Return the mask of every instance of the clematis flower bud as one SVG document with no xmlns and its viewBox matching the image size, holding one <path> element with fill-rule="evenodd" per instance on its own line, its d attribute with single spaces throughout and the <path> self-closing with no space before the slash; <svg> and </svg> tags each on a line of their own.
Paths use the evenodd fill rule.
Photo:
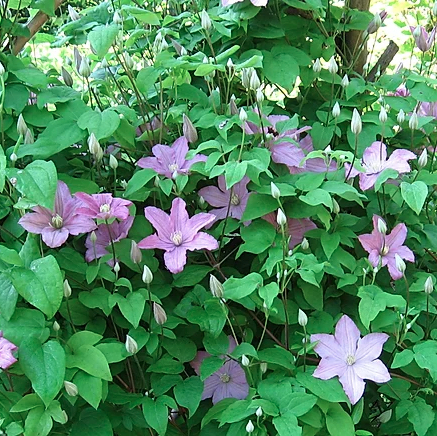
<svg viewBox="0 0 437 436">
<path fill-rule="evenodd" d="M 113 268 L 113 269 L 116 275 L 117 274 L 120 272 L 120 267 L 119 262 L 115 262 L 115 264 Z"/>
<path fill-rule="evenodd" d="M 263 415 L 263 411 L 261 406 L 259 406 L 256 410 L 256 412 L 255 413 L 258 418 L 262 416 Z"/>
<path fill-rule="evenodd" d="M 403 259 L 396 253 L 395 256 L 395 263 L 396 267 L 400 273 L 404 274 L 406 269 L 406 265 Z"/>
<path fill-rule="evenodd" d="M 142 254 L 137 244 L 133 239 L 131 242 L 131 246 L 130 257 L 133 263 L 138 264 L 141 262 L 142 258 Z"/>
<path fill-rule="evenodd" d="M 335 75 L 338 71 L 338 66 L 335 60 L 334 56 L 332 56 L 329 61 L 328 64 L 328 70 L 331 74 Z"/>
<path fill-rule="evenodd" d="M 281 208 L 279 208 L 277 214 L 277 224 L 282 227 L 286 224 L 287 220 L 285 215 Z"/>
<path fill-rule="evenodd" d="M 267 369 L 268 369 L 268 365 L 267 362 L 262 362 L 261 361 L 260 366 L 261 371 L 263 374 L 266 373 Z"/>
<path fill-rule="evenodd" d="M 65 298 L 69 298 L 72 294 L 72 292 L 71 288 L 67 279 L 65 279 L 63 283 L 63 294 Z"/>
<path fill-rule="evenodd" d="M 57 332 L 60 330 L 60 326 L 58 322 L 56 321 L 54 321 L 53 325 L 53 329 L 56 333 Z"/>
<path fill-rule="evenodd" d="M 304 327 L 306 326 L 308 322 L 308 318 L 306 314 L 300 308 L 298 311 L 298 322 L 300 326 Z"/>
<path fill-rule="evenodd" d="M 256 100 L 258 104 L 261 104 L 264 100 L 264 94 L 261 89 L 262 88 L 258 88 L 256 91 Z"/>
<path fill-rule="evenodd" d="M 210 276 L 209 283 L 210 290 L 213 296 L 217 298 L 222 298 L 224 293 L 223 285 L 222 284 L 216 277 L 211 274 Z"/>
<path fill-rule="evenodd" d="M 123 19 L 121 14 L 117 9 L 114 13 L 113 18 L 113 23 L 116 24 L 121 24 L 123 23 Z"/>
<path fill-rule="evenodd" d="M 153 276 L 152 272 L 148 266 L 146 265 L 144 265 L 142 277 L 142 281 L 146 284 L 150 284 L 153 280 Z"/>
<path fill-rule="evenodd" d="M 17 130 L 18 134 L 24 137 L 28 129 L 26 122 L 25 122 L 23 117 L 21 113 L 18 118 L 17 125 Z"/>
<path fill-rule="evenodd" d="M 386 109 L 382 106 L 380 110 L 379 117 L 379 119 L 382 124 L 384 124 L 386 123 L 388 118 Z"/>
<path fill-rule="evenodd" d="M 319 58 L 317 58 L 314 63 L 313 66 L 313 70 L 315 73 L 319 73 L 320 72 L 322 68 L 321 63 Z"/>
<path fill-rule="evenodd" d="M 246 426 L 246 432 L 250 434 L 253 433 L 254 429 L 255 429 L 253 424 L 251 420 L 249 420 Z"/>
<path fill-rule="evenodd" d="M 275 183 L 271 182 L 271 194 L 273 198 L 278 199 L 280 198 L 281 194 L 279 189 Z"/>
<path fill-rule="evenodd" d="M 184 113 L 183 115 L 183 134 L 189 143 L 193 143 L 197 141 L 198 140 L 198 136 L 197 131 L 190 119 Z"/>
<path fill-rule="evenodd" d="M 154 316 L 155 320 L 158 325 L 163 325 L 167 320 L 167 316 L 165 311 L 162 307 L 162 306 L 155 302 L 153 304 L 153 308 Z"/>
<path fill-rule="evenodd" d="M 385 221 L 380 218 L 378 218 L 377 224 L 378 230 L 381 234 L 385 235 L 387 232 L 387 227 Z"/>
<path fill-rule="evenodd" d="M 414 110 L 410 117 L 409 124 L 410 129 L 413 130 L 417 130 L 419 125 L 418 118 L 416 111 Z"/>
<path fill-rule="evenodd" d="M 18 157 L 16 153 L 11 153 L 10 157 L 10 161 L 13 163 L 17 161 Z"/>
<path fill-rule="evenodd" d="M 132 69 L 134 66 L 134 62 L 132 58 L 129 54 L 130 53 L 125 52 L 123 56 L 125 61 L 126 66 L 128 69 Z"/>
<path fill-rule="evenodd" d="M 242 82 L 243 86 L 247 89 L 249 89 L 250 85 L 250 79 L 252 72 L 255 69 L 251 68 L 243 68 L 242 71 Z"/>
<path fill-rule="evenodd" d="M 34 142 L 34 138 L 32 133 L 30 129 L 27 129 L 26 133 L 23 140 L 24 144 L 33 144 Z"/>
<path fill-rule="evenodd" d="M 243 366 L 248 367 L 250 364 L 250 362 L 247 356 L 243 354 L 241 357 L 241 362 Z"/>
<path fill-rule="evenodd" d="M 342 79 L 341 84 L 341 86 L 344 88 L 348 87 L 350 83 L 349 79 L 347 74 L 346 73 Z"/>
<path fill-rule="evenodd" d="M 95 232 L 96 231 L 92 231 L 90 235 L 90 239 L 93 245 L 95 244 L 97 240 L 97 236 Z"/>
<path fill-rule="evenodd" d="M 61 73 L 63 80 L 65 84 L 65 85 L 70 87 L 73 85 L 73 81 L 72 77 L 68 71 L 63 68 L 65 67 L 61 67 Z"/>
<path fill-rule="evenodd" d="M 85 78 L 87 78 L 91 75 L 91 71 L 87 58 L 83 57 L 81 60 L 80 65 L 78 71 L 79 75 Z"/>
<path fill-rule="evenodd" d="M 397 116 L 397 121 L 400 126 L 405 120 L 405 113 L 401 108 Z"/>
<path fill-rule="evenodd" d="M 231 115 L 235 115 L 238 114 L 238 109 L 235 102 L 236 98 L 234 94 L 233 93 L 230 99 L 229 106 L 229 110 Z"/>
<path fill-rule="evenodd" d="M 98 152 L 101 147 L 94 133 L 91 133 L 91 134 L 88 139 L 88 147 L 90 152 L 94 157 Z"/>
<path fill-rule="evenodd" d="M 361 133 L 362 129 L 362 124 L 360 115 L 356 108 L 354 108 L 352 117 L 351 126 L 351 130 L 355 135 L 359 135 Z"/>
<path fill-rule="evenodd" d="M 387 423 L 391 418 L 393 410 L 391 409 L 389 409 L 380 414 L 377 418 L 378 421 L 382 424 Z"/>
<path fill-rule="evenodd" d="M 4 66 L 0 61 L 0 77 L 4 75 L 5 74 L 5 70 Z"/>
<path fill-rule="evenodd" d="M 78 395 L 78 389 L 77 385 L 73 383 L 68 381 L 64 381 L 64 387 L 66 391 L 69 396 L 74 397 Z"/>
<path fill-rule="evenodd" d="M 430 294 L 433 292 L 434 288 L 434 284 L 432 278 L 432 276 L 429 276 L 426 280 L 424 285 L 424 289 L 425 293 L 429 295 Z"/>
<path fill-rule="evenodd" d="M 81 17 L 75 9 L 70 5 L 69 4 L 67 8 L 69 16 L 71 20 L 72 21 L 76 21 L 80 19 Z"/>
<path fill-rule="evenodd" d="M 245 108 L 241 108 L 239 114 L 239 118 L 241 122 L 241 123 L 245 123 L 246 122 L 248 117 L 246 111 L 243 109 Z"/>
<path fill-rule="evenodd" d="M 205 10 L 201 10 L 203 11 L 200 14 L 201 22 L 201 26 L 205 31 L 209 31 L 210 30 L 212 26 L 212 22 L 208 14 Z"/>
<path fill-rule="evenodd" d="M 302 243 L 301 241 L 301 246 L 302 250 L 306 251 L 307 250 L 309 249 L 309 243 L 307 238 L 303 238 Z"/>
<path fill-rule="evenodd" d="M 111 154 L 109 156 L 109 166 L 114 170 L 116 170 L 118 166 L 118 162 L 115 156 Z"/>
<path fill-rule="evenodd" d="M 261 85 L 260 80 L 255 69 L 254 68 L 250 77 L 249 84 L 249 88 L 256 91 L 260 86 Z"/>
<path fill-rule="evenodd" d="M 367 32 L 368 34 L 372 34 L 376 32 L 381 26 L 383 22 L 386 18 L 388 14 L 385 10 L 375 14 L 372 20 L 369 24 L 367 28 Z"/>
<path fill-rule="evenodd" d="M 233 72 L 235 65 L 232 60 L 233 59 L 229 58 L 226 65 L 228 69 L 230 72 L 231 73 Z"/>
<path fill-rule="evenodd" d="M 334 118 L 338 118 L 340 116 L 341 110 L 338 102 L 336 102 L 333 107 L 332 112 L 332 114 Z"/>
<path fill-rule="evenodd" d="M 418 164 L 419 168 L 423 168 L 427 165 L 428 157 L 427 151 L 426 148 L 425 148 L 420 155 L 418 159 Z"/>
<path fill-rule="evenodd" d="M 126 334 L 126 338 L 125 347 L 128 353 L 133 355 L 137 353 L 138 351 L 138 345 L 136 341 L 130 336 Z"/>
</svg>

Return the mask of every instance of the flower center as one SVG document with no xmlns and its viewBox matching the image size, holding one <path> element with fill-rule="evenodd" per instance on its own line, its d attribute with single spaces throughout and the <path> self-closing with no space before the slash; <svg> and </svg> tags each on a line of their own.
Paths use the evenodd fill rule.
<svg viewBox="0 0 437 436">
<path fill-rule="evenodd" d="M 182 244 L 182 235 L 181 231 L 176 231 L 171 234 L 170 238 L 175 245 L 178 246 Z"/>
<path fill-rule="evenodd" d="M 384 245 L 381 251 L 381 255 L 384 256 L 388 254 L 389 250 L 389 246 L 388 246 L 384 244 Z"/>
<path fill-rule="evenodd" d="M 51 224 L 54 228 L 58 229 L 62 228 L 63 224 L 63 218 L 58 214 L 54 215 L 51 220 Z"/>
<path fill-rule="evenodd" d="M 224 373 L 220 375 L 220 379 L 223 383 L 227 383 L 230 382 L 231 378 L 228 374 Z"/>
<path fill-rule="evenodd" d="M 172 173 L 178 170 L 179 168 L 177 163 L 172 163 L 174 164 L 170 164 L 169 163 L 168 168 Z"/>
<path fill-rule="evenodd" d="M 231 205 L 236 206 L 240 204 L 240 199 L 237 195 L 233 193 L 231 197 Z"/>
<path fill-rule="evenodd" d="M 351 355 L 348 355 L 346 359 L 346 361 L 347 365 L 352 366 L 355 362 L 356 361 L 355 356 Z"/>
<path fill-rule="evenodd" d="M 383 163 L 381 162 L 374 162 L 368 163 L 363 160 L 362 162 L 363 166 L 365 166 L 367 170 L 366 172 L 369 174 L 373 174 L 381 172 L 383 169 Z"/>
<path fill-rule="evenodd" d="M 110 205 L 105 203 L 100 206 L 100 212 L 102 213 L 106 213 L 110 212 Z"/>
</svg>

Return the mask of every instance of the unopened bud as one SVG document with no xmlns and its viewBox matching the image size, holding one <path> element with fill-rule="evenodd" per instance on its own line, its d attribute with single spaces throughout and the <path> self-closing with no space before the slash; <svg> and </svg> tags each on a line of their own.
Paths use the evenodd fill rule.
<svg viewBox="0 0 437 436">
<path fill-rule="evenodd" d="M 271 182 L 271 194 L 273 198 L 278 199 L 280 198 L 281 194 L 279 189 L 275 183 Z"/>
<path fill-rule="evenodd" d="M 423 168 L 427 165 L 428 157 L 427 150 L 425 147 L 424 149 L 420 155 L 418 159 L 418 164 L 419 168 Z"/>
<path fill-rule="evenodd" d="M 335 60 L 334 56 L 332 56 L 329 61 L 328 64 L 328 71 L 332 74 L 334 75 L 335 74 L 338 72 L 338 66 Z"/>
<path fill-rule="evenodd" d="M 70 5 L 67 6 L 69 16 L 72 21 L 76 21 L 80 19 L 81 18 L 77 11 Z"/>
<path fill-rule="evenodd" d="M 10 161 L 13 163 L 15 163 L 17 161 L 18 157 L 16 153 L 11 153 L 10 157 Z"/>
<path fill-rule="evenodd" d="M 267 362 L 261 362 L 260 365 L 260 369 L 263 374 L 266 373 L 266 372 L 268 368 L 268 366 Z"/>
<path fill-rule="evenodd" d="M 3 76 L 5 74 L 5 70 L 4 66 L 0 61 L 0 76 Z"/>
<path fill-rule="evenodd" d="M 24 137 L 23 143 L 26 145 L 29 144 L 33 144 L 34 142 L 34 138 L 32 133 L 30 129 L 27 129 L 26 133 Z"/>
<path fill-rule="evenodd" d="M 336 102 L 333 107 L 332 112 L 332 114 L 334 118 L 338 118 L 340 116 L 341 110 L 338 102 Z"/>
<path fill-rule="evenodd" d="M 53 329 L 56 333 L 57 332 L 60 330 L 60 326 L 58 322 L 56 321 L 54 321 L 53 325 Z"/>
<path fill-rule="evenodd" d="M 203 11 L 200 14 L 201 22 L 201 26 L 205 31 L 209 31 L 210 30 L 212 26 L 212 22 L 208 14 L 205 10 L 201 10 Z"/>
<path fill-rule="evenodd" d="M 63 67 L 61 67 L 61 75 L 65 84 L 65 85 L 70 87 L 73 85 L 73 81 L 72 77 L 68 71 Z"/>
<path fill-rule="evenodd" d="M 430 294 L 433 292 L 434 288 L 434 284 L 432 278 L 432 276 L 429 276 L 426 280 L 424 285 L 424 289 L 425 293 L 429 295 Z"/>
<path fill-rule="evenodd" d="M 238 114 L 238 109 L 235 102 L 236 99 L 235 95 L 232 95 L 230 99 L 229 106 L 229 110 L 231 115 L 235 115 Z"/>
<path fill-rule="evenodd" d="M 250 362 L 247 356 L 243 354 L 241 357 L 241 362 L 243 366 L 248 367 L 250 364 Z"/>
<path fill-rule="evenodd" d="M 131 56 L 126 52 L 125 52 L 123 57 L 124 57 L 126 68 L 131 69 L 134 67 L 134 62 Z"/>
<path fill-rule="evenodd" d="M 212 274 L 210 275 L 209 284 L 210 290 L 213 296 L 217 298 L 223 298 L 224 291 L 222 283 L 214 276 Z"/>
<path fill-rule="evenodd" d="M 153 304 L 153 311 L 155 320 L 158 325 L 163 325 L 167 320 L 167 316 L 165 311 L 162 307 L 162 306 L 155 302 Z"/>
<path fill-rule="evenodd" d="M 380 218 L 378 218 L 377 223 L 377 227 L 379 232 L 384 235 L 387 233 L 387 228 L 386 224 L 384 220 Z"/>
<path fill-rule="evenodd" d="M 256 91 L 256 100 L 258 104 L 261 104 L 264 100 L 264 94 L 260 87 Z"/>
<path fill-rule="evenodd" d="M 90 240 L 94 246 L 94 244 L 95 244 L 97 240 L 97 236 L 95 232 L 96 231 L 92 231 L 90 235 Z"/>
<path fill-rule="evenodd" d="M 286 224 L 287 220 L 285 215 L 281 208 L 279 208 L 277 212 L 277 224 L 282 227 Z"/>
<path fill-rule="evenodd" d="M 314 63 L 312 68 L 315 73 L 319 73 L 320 72 L 322 68 L 321 63 L 319 58 L 317 58 Z"/>
<path fill-rule="evenodd" d="M 362 124 L 360 115 L 356 108 L 354 108 L 352 117 L 351 126 L 351 130 L 355 135 L 359 135 L 361 133 L 362 129 Z"/>
<path fill-rule="evenodd" d="M 259 406 L 256 410 L 256 412 L 255 413 L 258 418 L 262 416 L 263 415 L 263 411 L 261 406 Z"/>
<path fill-rule="evenodd" d="M 197 141 L 198 140 L 198 136 L 197 131 L 190 119 L 184 113 L 183 115 L 183 134 L 189 143 L 193 143 Z"/>
<path fill-rule="evenodd" d="M 116 24 L 121 24 L 123 23 L 123 19 L 122 16 L 119 11 L 116 10 L 114 13 L 113 18 L 113 23 Z"/>
<path fill-rule="evenodd" d="M 119 262 L 115 262 L 115 264 L 113 268 L 113 269 L 116 275 L 117 274 L 120 272 L 120 267 Z"/>
<path fill-rule="evenodd" d="M 300 326 L 304 327 L 306 326 L 308 322 L 308 318 L 306 314 L 300 308 L 298 311 L 298 322 Z"/>
<path fill-rule="evenodd" d="M 401 108 L 397 116 L 397 121 L 400 126 L 405 120 L 405 113 Z"/>
<path fill-rule="evenodd" d="M 249 84 L 249 88 L 252 90 L 256 91 L 260 86 L 260 80 L 255 69 L 254 68 L 250 77 Z"/>
<path fill-rule="evenodd" d="M 96 156 L 98 153 L 100 148 L 101 148 L 99 143 L 94 133 L 90 133 L 92 134 L 88 137 L 88 144 L 89 152 L 94 156 Z"/>
<path fill-rule="evenodd" d="M 65 279 L 63 283 L 63 293 L 65 298 L 69 298 L 72 294 L 72 292 L 71 288 L 67 279 Z"/>
<path fill-rule="evenodd" d="M 333 211 L 336 215 L 337 214 L 340 212 L 340 207 L 337 201 L 333 198 L 332 200 L 333 206 Z"/>
<path fill-rule="evenodd" d="M 232 72 L 235 66 L 231 58 L 229 58 L 226 65 L 227 67 L 230 71 L 231 72 Z"/>
<path fill-rule="evenodd" d="M 388 118 L 386 109 L 382 106 L 380 110 L 379 117 L 379 119 L 382 124 L 384 124 L 386 123 Z"/>
<path fill-rule="evenodd" d="M 111 154 L 109 156 L 109 166 L 114 170 L 116 170 L 118 167 L 118 162 L 115 156 Z"/>
<path fill-rule="evenodd" d="M 153 276 L 152 272 L 148 266 L 144 264 L 142 276 L 142 281 L 146 284 L 150 284 L 153 280 Z"/>
<path fill-rule="evenodd" d="M 254 429 L 255 429 L 253 424 L 251 420 L 249 420 L 246 426 L 246 432 L 250 434 L 251 433 L 253 433 Z"/>
<path fill-rule="evenodd" d="M 138 349 L 138 345 L 136 341 L 131 336 L 127 335 L 126 336 L 125 347 L 128 353 L 133 355 L 137 353 Z"/>
<path fill-rule="evenodd" d="M 307 238 L 303 238 L 302 243 L 301 241 L 301 246 L 302 250 L 306 251 L 307 250 L 309 249 L 309 242 Z"/>
<path fill-rule="evenodd" d="M 395 263 L 396 267 L 400 273 L 404 274 L 406 269 L 406 265 L 403 259 L 396 253 L 395 256 Z"/>
<path fill-rule="evenodd" d="M 380 414 L 377 418 L 378 421 L 382 424 L 384 424 L 391 420 L 392 413 L 392 409 L 389 409 Z"/>
<path fill-rule="evenodd" d="M 413 130 L 417 130 L 418 128 L 419 123 L 417 114 L 415 110 L 414 110 L 410 117 L 409 124 L 410 129 Z"/>
<path fill-rule="evenodd" d="M 77 385 L 73 383 L 68 381 L 64 381 L 64 387 L 66 391 L 69 396 L 74 397 L 78 395 L 78 389 Z"/>
<path fill-rule="evenodd" d="M 435 17 L 437 17 L 437 1 L 435 3 L 434 1 L 433 9 L 432 7 L 432 12 Z"/>
<path fill-rule="evenodd" d="M 131 242 L 131 244 L 130 257 L 133 263 L 138 264 L 141 262 L 142 258 L 142 254 L 137 244 L 133 239 Z"/>
<path fill-rule="evenodd" d="M 348 87 L 350 83 L 349 79 L 347 74 L 346 73 L 342 79 L 341 84 L 341 86 L 344 88 Z"/>
<path fill-rule="evenodd" d="M 91 74 L 91 72 L 89 64 L 87 58 L 83 57 L 81 60 L 81 62 L 78 71 L 79 75 L 85 78 L 88 78 Z"/>
<path fill-rule="evenodd" d="M 25 122 L 23 117 L 21 113 L 18 118 L 17 125 L 17 130 L 18 134 L 24 137 L 28 128 L 26 122 Z"/>
<path fill-rule="evenodd" d="M 245 108 L 241 108 L 239 114 L 239 118 L 241 122 L 241 123 L 245 123 L 246 122 L 248 117 L 247 118 L 247 114 L 245 110 L 243 109 Z"/>
</svg>

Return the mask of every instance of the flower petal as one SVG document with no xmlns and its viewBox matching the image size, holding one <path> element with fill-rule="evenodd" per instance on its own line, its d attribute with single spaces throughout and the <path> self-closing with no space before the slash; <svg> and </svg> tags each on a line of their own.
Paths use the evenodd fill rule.
<svg viewBox="0 0 437 436">
<path fill-rule="evenodd" d="M 170 272 L 174 274 L 181 273 L 187 261 L 186 252 L 186 248 L 182 246 L 179 246 L 174 249 L 170 251 L 166 251 L 164 254 L 164 259 L 165 265 Z"/>
<path fill-rule="evenodd" d="M 362 158 L 363 166 L 365 166 L 368 173 L 381 172 L 382 166 L 386 162 L 387 158 L 387 152 L 386 145 L 380 141 L 375 141 L 367 148 L 365 150 Z M 381 169 L 379 171 L 375 171 L 376 167 Z"/>
<path fill-rule="evenodd" d="M 385 164 L 385 168 L 390 168 L 395 170 L 401 173 L 406 173 L 411 171 L 410 165 L 408 164 L 408 160 L 416 159 L 416 155 L 410 151 L 401 149 L 396 149 L 391 155 Z"/>
<path fill-rule="evenodd" d="M 218 243 L 216 239 L 212 236 L 203 232 L 199 232 L 201 233 L 197 233 L 191 241 L 185 242 L 181 245 L 185 250 L 189 250 L 191 251 L 205 249 L 211 250 L 216 250 L 218 247 Z"/>
<path fill-rule="evenodd" d="M 170 220 L 172 229 L 176 231 L 181 231 L 184 236 L 186 231 L 186 230 L 189 225 L 189 218 L 188 214 L 186 210 L 186 205 L 185 201 L 178 197 L 173 200 L 171 209 L 170 214 Z"/>
<path fill-rule="evenodd" d="M 365 383 L 354 371 L 354 366 L 349 366 L 345 372 L 339 379 L 340 383 L 342 384 L 343 388 L 351 403 L 353 405 L 357 403 L 364 393 Z"/>
<path fill-rule="evenodd" d="M 272 160 L 277 163 L 281 163 L 290 166 L 300 166 L 301 161 L 306 157 L 303 151 L 295 145 L 289 142 L 281 142 L 270 147 L 271 152 L 272 156 Z"/>
<path fill-rule="evenodd" d="M 149 206 L 144 209 L 145 216 L 157 231 L 160 237 L 164 240 L 171 242 L 170 238 L 171 234 L 174 229 L 170 217 L 162 210 L 153 206 Z"/>
<path fill-rule="evenodd" d="M 202 395 L 202 400 L 208 398 L 213 397 L 213 396 L 217 390 L 223 383 L 222 383 L 218 374 L 214 373 L 209 377 L 204 380 L 204 389 Z M 219 398 L 221 399 L 217 401 L 219 401 L 223 398 Z"/>
<path fill-rule="evenodd" d="M 335 338 L 340 345 L 343 350 L 345 354 L 345 358 L 351 355 L 355 355 L 357 347 L 357 343 L 360 338 L 360 332 L 356 325 L 349 316 L 343 315 L 338 322 L 335 329 Z"/>
<path fill-rule="evenodd" d="M 379 254 L 381 251 L 384 243 L 382 234 L 376 231 L 374 231 L 370 234 L 365 234 L 358 236 L 358 238 L 365 251 L 369 253 L 373 251 L 377 251 Z"/>
<path fill-rule="evenodd" d="M 340 345 L 335 338 L 334 335 L 324 334 L 312 334 L 310 338 L 311 342 L 319 341 L 317 345 L 316 345 L 314 349 L 320 357 L 325 358 L 333 356 L 343 357 L 344 353 Z"/>
<path fill-rule="evenodd" d="M 355 356 L 356 360 L 371 361 L 378 358 L 382 352 L 382 348 L 385 342 L 388 340 L 389 336 L 384 333 L 370 333 L 362 338 L 358 341 L 357 350 Z"/>
<path fill-rule="evenodd" d="M 391 252 L 392 251 L 396 251 L 396 248 L 402 246 L 405 241 L 407 234 L 407 228 L 405 224 L 401 223 L 396 226 L 393 229 L 391 233 L 386 235 L 386 243 L 389 247 Z"/>
<path fill-rule="evenodd" d="M 201 364 L 205 358 L 210 357 L 211 355 L 205 351 L 198 351 L 196 355 L 195 359 L 190 362 L 191 367 L 193 368 L 197 375 L 200 375 L 200 368 Z"/>
<path fill-rule="evenodd" d="M 359 176 L 359 183 L 360 189 L 364 191 L 369 189 L 373 187 L 375 184 L 380 174 L 380 172 L 371 174 L 360 173 Z"/>
<path fill-rule="evenodd" d="M 49 210 L 38 206 L 38 212 L 34 212 L 26 213 L 18 222 L 25 230 L 31 233 L 40 234 L 46 227 L 50 227 L 49 224 L 51 221 L 52 216 Z"/>
<path fill-rule="evenodd" d="M 388 382 L 391 378 L 388 370 L 381 360 L 377 359 L 373 361 L 369 361 L 361 360 L 363 361 L 358 361 L 353 365 L 353 369 L 358 377 L 362 379 L 366 379 L 371 380 L 375 382 L 380 383 Z"/>
<path fill-rule="evenodd" d="M 213 222 L 217 218 L 213 214 L 209 213 L 199 213 L 190 218 L 187 223 L 186 227 L 183 232 L 184 240 L 186 239 L 188 241 L 192 240 L 199 231 L 202 228 Z"/>
<path fill-rule="evenodd" d="M 322 358 L 318 366 L 314 372 L 313 376 L 320 379 L 326 380 L 330 379 L 334 377 L 343 375 L 346 370 L 348 366 L 346 362 L 337 358 L 334 356 L 330 356 L 325 358 Z"/>
<path fill-rule="evenodd" d="M 142 249 L 161 249 L 166 251 L 170 251 L 174 249 L 175 248 L 175 244 L 170 241 L 160 239 L 158 235 L 154 234 L 149 236 L 148 236 L 142 240 L 138 243 L 138 247 Z"/>
<path fill-rule="evenodd" d="M 68 238 L 69 234 L 68 230 L 65 228 L 56 229 L 49 226 L 42 230 L 41 234 L 43 240 L 46 245 L 52 248 L 56 248 L 60 246 L 65 243 Z"/>
<path fill-rule="evenodd" d="M 185 158 L 187 154 L 189 149 L 188 145 L 188 141 L 185 136 L 180 136 L 182 137 L 177 138 L 171 147 L 172 150 L 174 154 L 175 159 L 175 163 L 177 164 L 180 169 L 184 166 L 186 160 Z"/>
<path fill-rule="evenodd" d="M 230 200 L 230 192 L 223 192 L 215 186 L 210 186 L 199 189 L 199 195 L 203 197 L 206 202 L 210 205 L 214 207 L 228 207 Z"/>
</svg>

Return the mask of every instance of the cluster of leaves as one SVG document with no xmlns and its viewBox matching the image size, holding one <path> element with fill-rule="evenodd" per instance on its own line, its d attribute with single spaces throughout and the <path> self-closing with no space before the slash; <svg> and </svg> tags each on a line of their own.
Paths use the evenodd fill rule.
<svg viewBox="0 0 437 436">
<path fill-rule="evenodd" d="M 9 435 L 158 435 L 316 435 L 437 434 L 436 386 L 437 378 L 437 302 L 432 294 L 437 275 L 436 189 L 435 152 L 437 145 L 434 78 L 434 40 L 416 69 L 403 69 L 370 82 L 354 72 L 355 57 L 346 52 L 347 33 L 367 30 L 373 15 L 321 0 L 271 0 L 262 8 L 247 0 L 224 7 L 220 1 L 156 1 L 143 6 L 124 0 L 115 5 L 106 1 L 76 13 L 60 27 L 54 45 L 71 47 L 72 58 L 61 71 L 37 69 L 28 58 L 1 53 L 0 90 L 0 329 L 6 339 L 17 346 L 17 362 L 0 374 L 0 427 Z M 367 383 L 364 396 L 351 402 L 337 378 L 322 380 L 312 375 L 320 360 L 309 335 L 333 332 L 343 314 L 353 319 L 363 334 L 377 331 L 387 337 L 381 357 L 392 378 L 386 384 Z M 99 234 L 73 232 L 65 244 L 45 244 L 38 234 L 27 233 L 19 221 L 28 209 L 53 211 L 48 230 L 64 225 L 55 195 L 61 180 L 79 200 L 89 194 L 108 193 L 126 200 L 133 223 L 115 239 L 109 228 L 125 221 L 127 216 L 95 221 L 95 228 L 108 229 L 109 240 L 100 255 L 86 256 L 86 249 L 96 251 Z M 244 372 L 249 393 L 242 399 L 230 390 L 222 401 L 211 401 L 206 381 L 216 374 L 224 384 L 230 364 Z M 211 245 L 190 245 L 201 219 Z M 176 210 L 183 202 L 191 218 L 190 240 L 186 241 L 187 218 Z M 361 160 L 372 145 L 380 150 L 374 160 Z M 178 157 L 179 142 L 189 143 L 189 153 Z M 178 249 L 175 264 L 166 254 Z M 386 162 L 381 143 L 387 144 L 389 158 Z M 400 229 L 408 235 L 393 242 Z M 372 177 L 365 187 L 361 178 Z"/>
</svg>

